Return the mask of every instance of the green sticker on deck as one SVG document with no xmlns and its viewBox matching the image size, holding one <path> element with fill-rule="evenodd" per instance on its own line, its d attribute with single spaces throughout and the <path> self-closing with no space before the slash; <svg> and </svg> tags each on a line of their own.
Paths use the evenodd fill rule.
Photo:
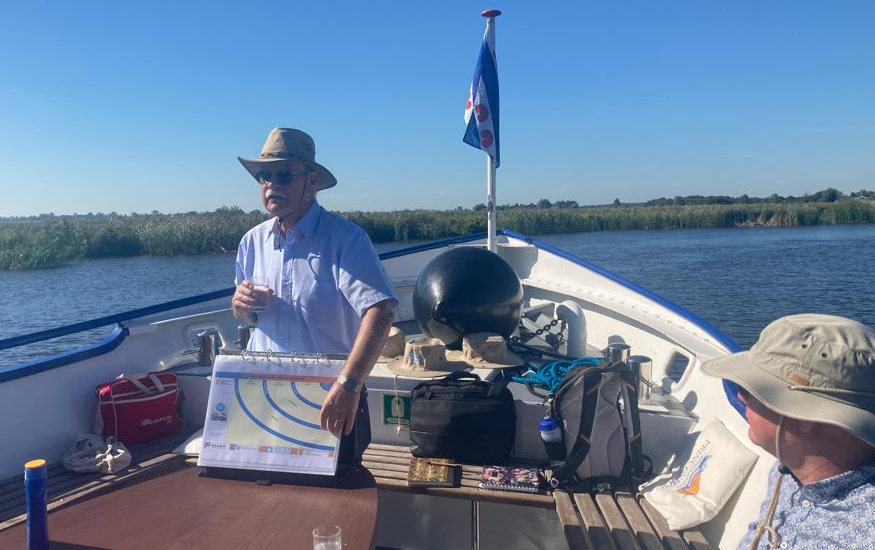
<svg viewBox="0 0 875 550">
<path fill-rule="evenodd" d="M 408 426 L 410 421 L 410 397 L 406 396 L 391 394 L 383 394 L 383 425 Z"/>
</svg>

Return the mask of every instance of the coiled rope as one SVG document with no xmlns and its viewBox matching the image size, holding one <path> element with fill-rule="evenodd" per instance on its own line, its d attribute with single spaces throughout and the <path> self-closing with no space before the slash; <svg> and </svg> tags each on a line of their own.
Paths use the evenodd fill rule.
<svg viewBox="0 0 875 550">
<path fill-rule="evenodd" d="M 510 377 L 512 381 L 542 388 L 548 390 L 552 395 L 561 384 L 568 372 L 579 367 L 599 366 L 599 359 L 594 357 L 584 357 L 571 360 L 562 360 L 544 363 L 535 369 L 531 367 L 526 372 L 519 376 Z"/>
</svg>

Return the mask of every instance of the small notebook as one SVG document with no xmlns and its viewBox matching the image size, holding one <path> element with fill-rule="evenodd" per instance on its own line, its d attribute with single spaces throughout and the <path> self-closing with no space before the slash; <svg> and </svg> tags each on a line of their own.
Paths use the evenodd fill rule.
<svg viewBox="0 0 875 550">
<path fill-rule="evenodd" d="M 514 468 L 494 465 L 485 467 L 483 471 L 481 481 L 478 487 L 486 489 L 508 491 L 537 493 L 540 489 L 540 484 L 536 468 L 524 468 L 520 467 Z"/>
<path fill-rule="evenodd" d="M 451 487 L 456 485 L 457 474 L 458 468 L 451 460 L 440 458 L 429 459 L 412 457 L 410 460 L 407 482 L 409 486 L 425 486 L 440 487 L 444 486 Z"/>
</svg>

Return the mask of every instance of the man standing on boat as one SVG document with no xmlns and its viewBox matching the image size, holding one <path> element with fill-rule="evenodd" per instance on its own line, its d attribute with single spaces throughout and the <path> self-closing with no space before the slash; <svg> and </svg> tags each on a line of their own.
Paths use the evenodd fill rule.
<svg viewBox="0 0 875 550">
<path fill-rule="evenodd" d="M 321 411 L 321 428 L 337 433 L 341 431 L 353 443 L 356 463 L 370 440 L 370 428 L 364 383 L 382 350 L 392 323 L 397 300 L 377 254 L 368 236 L 359 226 L 323 209 L 316 200 L 317 191 L 336 186 L 337 180 L 327 169 L 315 161 L 315 144 L 308 134 L 296 129 L 275 128 L 270 133 L 258 159 L 237 158 L 259 185 L 262 204 L 275 217 L 251 229 L 241 240 L 236 261 L 236 289 L 232 302 L 233 316 L 255 328 L 247 346 L 249 351 L 349 354 L 342 373 L 327 395 Z M 253 282 L 255 278 L 264 280 L 271 290 L 267 308 L 258 312 Z"/>
<path fill-rule="evenodd" d="M 778 458 L 778 463 L 769 477 L 773 495 L 763 505 L 759 521 L 753 523 L 738 548 L 849 549 L 875 549 L 875 332 L 857 322 L 837 316 L 804 314 L 784 317 L 767 326 L 751 350 L 709 361 L 703 365 L 704 373 L 733 381 L 740 386 L 739 397 L 745 403 L 750 440 Z"/>
</svg>

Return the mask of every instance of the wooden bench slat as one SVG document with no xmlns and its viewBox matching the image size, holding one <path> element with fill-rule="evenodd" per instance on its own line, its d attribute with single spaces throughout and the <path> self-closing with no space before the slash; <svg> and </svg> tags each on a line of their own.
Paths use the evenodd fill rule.
<svg viewBox="0 0 875 550">
<path fill-rule="evenodd" d="M 73 492 L 63 498 L 54 500 L 48 503 L 47 508 L 49 512 L 59 509 L 101 494 L 106 491 L 132 483 L 136 483 L 181 467 L 185 464 L 185 457 L 180 455 L 166 454 L 151 460 L 146 464 L 141 464 L 141 468 L 131 471 L 127 470 L 123 475 L 115 476 L 112 480 L 94 484 L 83 490 Z M 1 522 L 0 523 L 0 531 L 26 521 L 26 512 Z"/>
<path fill-rule="evenodd" d="M 615 497 L 618 505 L 623 512 L 625 517 L 636 536 L 639 543 L 647 550 L 665 550 L 658 535 L 631 493 L 622 492 L 618 492 Z"/>
<path fill-rule="evenodd" d="M 60 498 L 69 493 L 74 492 L 114 479 L 118 474 L 78 473 L 67 471 L 61 465 L 50 469 L 47 488 L 47 495 L 49 500 Z M 133 471 L 138 469 L 140 464 L 144 463 L 164 454 L 184 439 L 177 436 L 172 436 L 162 440 L 164 444 L 146 444 L 134 448 L 131 452 L 135 462 L 126 470 Z M 20 513 L 25 507 L 25 495 L 23 482 L 20 478 L 15 488 L 4 495 L 0 509 L 0 519 L 4 518 L 10 511 Z"/>
<path fill-rule="evenodd" d="M 585 528 L 590 538 L 595 549 L 600 550 L 617 550 L 607 525 L 599 512 L 592 497 L 589 493 L 574 493 L 574 500 L 583 522 Z"/>
<path fill-rule="evenodd" d="M 707 540 L 701 532 L 695 528 L 691 528 L 678 533 L 672 532 L 679 536 L 691 550 L 714 550 L 714 548 Z M 640 497 L 641 508 L 648 514 L 652 514 L 658 517 L 658 521 L 663 525 L 665 529 L 669 529 L 667 523 L 661 514 L 654 508 L 642 497 Z"/>
<path fill-rule="evenodd" d="M 635 536 L 624 517 L 623 513 L 616 503 L 612 494 L 600 493 L 595 495 L 594 499 L 609 529 L 614 542 L 619 550 L 641 550 Z"/>
<path fill-rule="evenodd" d="M 91 473 L 79 474 L 65 470 L 61 462 L 56 462 L 48 465 L 48 476 L 47 495 L 50 502 L 64 504 L 70 500 L 70 496 L 88 494 L 92 491 L 108 487 L 118 479 L 126 479 L 144 469 L 148 469 L 155 459 L 165 455 L 179 444 L 187 439 L 197 428 L 189 428 L 177 434 L 131 447 L 130 451 L 135 462 L 119 474 L 109 474 Z M 0 493 L 0 528 L 4 528 L 8 522 L 16 519 L 24 513 L 26 500 L 22 476 L 13 476 L 1 482 L 6 491 Z"/>
<path fill-rule="evenodd" d="M 687 530 L 683 531 L 682 536 L 692 550 L 715 550 L 706 539 L 702 533 L 695 529 L 692 530 Z"/>
<path fill-rule="evenodd" d="M 366 459 L 376 463 L 386 464 L 388 466 L 396 466 L 400 468 L 409 468 L 409 459 L 403 458 L 388 457 L 370 454 L 366 452 L 363 456 L 363 459 Z"/>
<path fill-rule="evenodd" d="M 639 496 L 637 500 L 639 505 L 650 521 L 659 536 L 662 543 L 671 550 L 689 550 L 683 538 L 676 532 L 671 530 L 663 516 L 648 503 L 643 497 Z"/>
<path fill-rule="evenodd" d="M 0 495 L 3 495 L 10 491 L 17 491 L 23 483 L 23 472 L 24 468 L 22 463 L 22 474 L 9 477 L 0 480 Z M 47 475 L 50 480 L 57 475 L 66 471 L 61 463 L 53 463 L 48 465 L 47 466 Z"/>
<path fill-rule="evenodd" d="M 365 451 L 366 454 L 373 457 L 382 457 L 403 460 L 409 460 L 411 455 L 409 453 L 405 454 L 400 452 L 393 452 L 386 450 L 382 450 L 378 449 L 372 450 L 369 446 Z"/>
<path fill-rule="evenodd" d="M 135 461 L 140 460 L 147 456 L 150 458 L 167 452 L 184 441 L 196 430 L 189 428 L 178 434 L 174 434 L 167 437 L 133 446 L 129 448 Z M 66 475 L 80 477 L 89 474 L 77 474 L 66 470 L 60 460 L 47 465 L 47 474 L 50 490 L 53 480 L 62 478 Z M 0 480 L 0 495 L 5 495 L 10 491 L 23 491 L 23 474 L 13 476 Z"/>
<path fill-rule="evenodd" d="M 555 491 L 553 495 L 555 502 L 555 509 L 561 525 L 563 529 L 563 533 L 570 550 L 594 550 L 598 547 L 594 547 L 590 537 L 584 529 L 578 517 L 577 512 L 568 494 L 562 491 Z"/>
<path fill-rule="evenodd" d="M 470 487 L 409 487 L 405 480 L 374 475 L 379 490 L 421 494 L 430 496 L 472 500 L 505 504 L 528 506 L 551 509 L 555 506 L 552 496 L 524 493 L 512 493 L 501 491 L 493 491 Z"/>
<path fill-rule="evenodd" d="M 386 450 L 394 452 L 400 452 L 405 449 L 408 454 L 409 452 L 409 447 L 405 446 L 398 445 L 392 444 L 384 444 L 372 443 L 368 446 L 366 451 Z"/>
</svg>

